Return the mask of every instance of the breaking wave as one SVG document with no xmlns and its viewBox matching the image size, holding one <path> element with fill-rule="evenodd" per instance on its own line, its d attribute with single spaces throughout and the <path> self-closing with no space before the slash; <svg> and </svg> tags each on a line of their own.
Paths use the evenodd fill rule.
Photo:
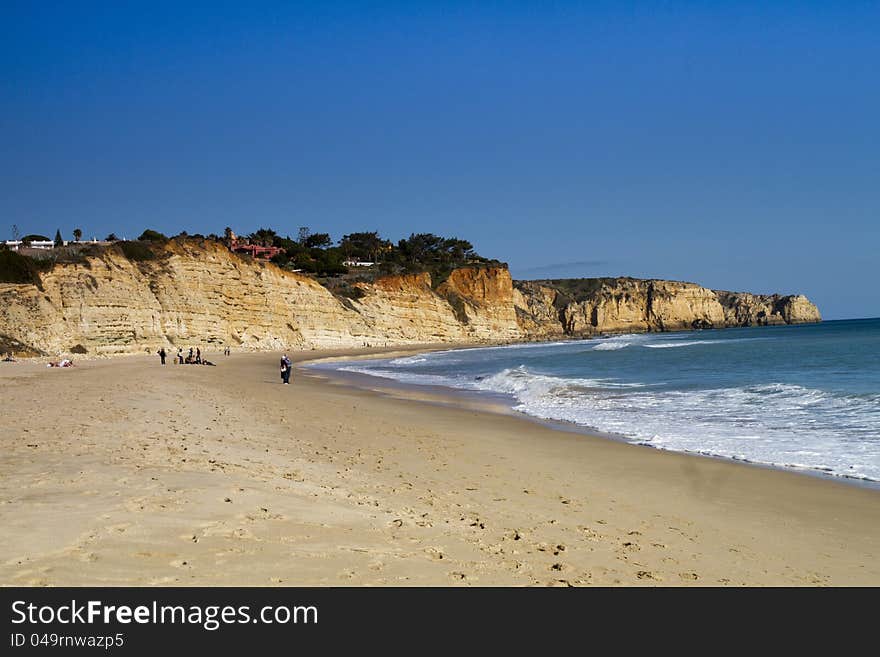
<svg viewBox="0 0 880 657">
<path fill-rule="evenodd" d="M 880 319 L 855 322 L 829 322 L 815 327 L 784 327 L 725 330 L 711 333 L 631 334 L 592 339 L 432 352 L 406 357 L 330 364 L 332 368 L 387 378 L 408 384 L 443 386 L 502 396 L 514 409 L 541 419 L 569 422 L 591 431 L 616 435 L 639 444 L 880 482 Z"/>
<path fill-rule="evenodd" d="M 771 465 L 809 470 L 880 482 L 880 394 L 858 395 L 840 395 L 784 383 L 690 391 L 654 390 L 645 385 L 593 379 L 567 379 L 533 373 L 522 367 L 505 370 L 480 382 L 480 389 L 514 395 L 516 410 L 542 419 L 564 421 L 601 432 L 620 435 L 638 443 L 675 451 L 683 451 Z"/>
</svg>

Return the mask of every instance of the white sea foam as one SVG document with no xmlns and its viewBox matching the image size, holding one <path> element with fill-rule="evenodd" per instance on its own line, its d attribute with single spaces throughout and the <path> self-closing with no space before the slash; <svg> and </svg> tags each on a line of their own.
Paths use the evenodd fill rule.
<svg viewBox="0 0 880 657">
<path fill-rule="evenodd" d="M 648 344 L 641 345 L 647 348 L 659 349 L 684 347 L 707 344 L 716 344 L 726 342 L 730 342 L 732 341 L 714 340 L 695 340 L 691 341 L 669 342 Z"/>
<path fill-rule="evenodd" d="M 604 432 L 620 434 L 640 443 L 677 451 L 686 451 L 781 466 L 811 469 L 846 476 L 880 481 L 880 441 L 856 440 L 860 437 L 880 436 L 880 416 L 877 396 L 858 398 L 839 396 L 799 386 L 777 383 L 756 386 L 694 391 L 628 391 L 601 381 L 580 379 L 566 380 L 530 373 L 523 368 L 505 371 L 483 381 L 487 388 L 514 394 L 517 400 L 516 409 L 539 418 L 567 421 Z"/>
<path fill-rule="evenodd" d="M 414 364 L 427 362 L 428 359 L 426 355 L 414 355 L 416 356 L 403 357 L 391 360 L 388 364 L 396 366 L 410 365 Z"/>
<path fill-rule="evenodd" d="M 624 342 L 622 341 L 612 342 L 602 342 L 590 348 L 594 351 L 611 351 L 616 350 L 623 349 L 631 345 L 631 342 Z"/>
<path fill-rule="evenodd" d="M 733 336 L 722 339 L 684 339 L 680 336 L 638 334 L 554 344 L 521 345 L 434 353 L 391 360 L 361 361 L 335 364 L 342 369 L 422 385 L 439 385 L 505 395 L 515 409 L 539 418 L 570 422 L 599 432 L 617 434 L 637 443 L 664 449 L 717 456 L 758 463 L 880 481 L 880 393 L 848 393 L 824 389 L 824 378 L 789 371 L 788 379 L 812 382 L 808 386 L 775 380 L 746 384 L 753 376 L 731 378 L 727 369 L 713 369 L 713 349 L 681 353 L 682 373 L 663 362 L 653 371 L 649 353 L 619 365 L 596 352 L 613 352 L 633 347 L 668 348 L 770 339 L 762 337 Z M 739 370 L 773 376 L 774 366 L 767 366 L 765 349 Z M 775 360 L 775 367 L 788 368 L 785 354 Z M 873 390 L 868 386 L 853 390 Z"/>
<path fill-rule="evenodd" d="M 696 345 L 731 344 L 761 340 L 763 338 L 737 338 L 729 339 L 702 339 L 688 340 L 672 341 L 661 339 L 641 345 L 647 348 L 658 349 L 687 347 Z"/>
</svg>

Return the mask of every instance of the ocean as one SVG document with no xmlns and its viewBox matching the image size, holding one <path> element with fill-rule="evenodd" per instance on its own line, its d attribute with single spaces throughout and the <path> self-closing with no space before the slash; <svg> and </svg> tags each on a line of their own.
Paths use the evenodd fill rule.
<svg viewBox="0 0 880 657">
<path fill-rule="evenodd" d="M 500 397 L 516 410 L 536 418 L 566 422 L 591 431 L 658 448 L 707 455 L 880 483 L 880 319 L 827 321 L 811 325 L 744 328 L 673 333 L 630 334 L 596 339 L 442 351 L 401 358 L 322 363 L 315 366 L 373 375 L 408 384 L 442 386 Z"/>
</svg>

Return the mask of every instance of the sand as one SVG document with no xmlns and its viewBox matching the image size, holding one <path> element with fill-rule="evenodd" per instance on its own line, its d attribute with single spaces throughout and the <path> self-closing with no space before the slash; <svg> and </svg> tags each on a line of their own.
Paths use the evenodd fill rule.
<svg viewBox="0 0 880 657">
<path fill-rule="evenodd" d="M 451 400 L 441 403 L 354 387 L 297 369 L 291 386 L 280 385 L 276 354 L 235 354 L 230 357 L 210 353 L 218 367 L 159 365 L 157 356 L 81 362 L 71 369 L 48 369 L 39 362 L 0 363 L 2 414 L 0 465 L 0 584 L 7 585 L 856 585 L 880 585 L 880 491 L 804 475 L 639 447 L 554 429 L 517 416 Z M 295 354 L 298 361 L 321 354 Z"/>
</svg>

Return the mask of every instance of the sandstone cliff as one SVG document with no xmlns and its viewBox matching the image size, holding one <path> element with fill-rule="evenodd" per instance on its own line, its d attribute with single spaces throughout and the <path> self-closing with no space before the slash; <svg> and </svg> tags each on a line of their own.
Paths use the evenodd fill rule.
<svg viewBox="0 0 880 657">
<path fill-rule="evenodd" d="M 356 347 L 366 344 L 395 344 L 516 339 L 520 336 L 511 302 L 512 284 L 508 270 L 501 267 L 455 271 L 441 292 L 432 290 L 429 274 L 388 277 L 371 284 L 359 284 L 365 294 L 358 300 L 340 299 L 309 277 L 285 271 L 272 264 L 240 258 L 217 243 L 168 242 L 155 258 L 133 262 L 115 247 L 76 263 L 59 265 L 40 275 L 40 284 L 0 284 L 0 342 L 38 353 L 81 351 L 100 354 L 129 353 L 194 344 L 222 344 L 257 349 Z"/>
<path fill-rule="evenodd" d="M 776 295 L 766 296 L 710 290 L 692 283 L 624 278 L 590 279 L 517 282 L 514 298 L 520 328 L 524 335 L 534 339 L 568 336 L 586 336 L 603 333 L 637 332 L 719 328 L 739 326 L 816 322 L 821 321 L 821 315 L 815 305 L 802 295 L 784 296 Z"/>
<path fill-rule="evenodd" d="M 269 263 L 240 258 L 218 243 L 169 242 L 148 259 L 129 259 L 119 247 L 109 248 L 77 263 L 61 264 L 40 275 L 39 284 L 0 283 L 0 345 L 12 345 L 18 350 L 55 354 L 69 352 L 104 354 L 155 351 L 159 346 L 230 345 L 248 349 L 317 348 L 445 342 L 498 342 L 588 335 L 611 332 L 655 331 L 821 321 L 818 309 L 803 296 L 767 296 L 713 291 L 691 283 L 617 278 L 513 283 L 506 267 L 457 268 L 435 289 L 429 273 L 392 276 L 357 284 L 359 298 L 339 298 L 309 277 L 285 271 Z"/>
<path fill-rule="evenodd" d="M 821 318 L 818 308 L 802 295 L 759 295 L 721 291 L 716 292 L 724 311 L 726 326 L 746 326 L 820 322 Z"/>
</svg>

